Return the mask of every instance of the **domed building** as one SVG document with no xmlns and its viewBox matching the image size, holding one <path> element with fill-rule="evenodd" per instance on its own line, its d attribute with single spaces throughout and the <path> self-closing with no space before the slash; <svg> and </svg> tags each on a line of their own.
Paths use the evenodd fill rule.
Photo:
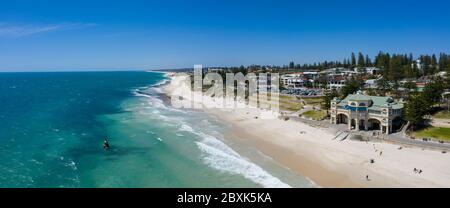
<svg viewBox="0 0 450 208">
<path fill-rule="evenodd" d="M 351 94 L 342 100 L 335 98 L 331 101 L 331 124 L 347 124 L 349 130 L 354 130 L 358 131 L 362 130 L 366 131 L 373 130 L 377 130 L 384 134 L 389 134 L 393 132 L 393 126 L 399 126 L 402 120 L 402 111 L 404 107 L 403 103 L 394 101 L 393 97 L 370 96 L 359 94 Z"/>
</svg>

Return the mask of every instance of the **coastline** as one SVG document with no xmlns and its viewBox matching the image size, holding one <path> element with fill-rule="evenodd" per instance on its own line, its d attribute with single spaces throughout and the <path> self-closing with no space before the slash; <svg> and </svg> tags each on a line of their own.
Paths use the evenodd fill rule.
<svg viewBox="0 0 450 208">
<path fill-rule="evenodd" d="M 335 133 L 332 129 L 316 128 L 298 121 L 275 119 L 256 119 L 258 111 L 254 109 L 204 109 L 208 114 L 232 126 L 231 130 L 225 134 L 225 138 L 247 143 L 251 145 L 283 166 L 297 173 L 310 179 L 320 187 L 450 187 L 450 155 L 435 151 L 412 147 L 401 147 L 400 145 L 382 142 L 364 142 L 348 140 L 343 141 L 333 140 Z M 164 91 L 170 95 L 174 89 L 186 88 L 184 90 L 191 90 L 177 77 L 172 77 L 170 83 L 166 85 Z M 419 174 L 412 172 L 414 168 L 422 169 L 423 173 Z M 376 163 L 369 163 L 372 158 Z M 211 98 L 203 98 L 209 102 Z M 369 180 L 365 179 L 368 174 Z"/>
</svg>

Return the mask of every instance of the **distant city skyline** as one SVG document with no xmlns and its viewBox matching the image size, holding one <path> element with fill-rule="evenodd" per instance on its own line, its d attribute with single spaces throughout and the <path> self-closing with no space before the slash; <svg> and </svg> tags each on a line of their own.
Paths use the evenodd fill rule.
<svg viewBox="0 0 450 208">
<path fill-rule="evenodd" d="M 319 1 L 312 2 L 290 1 L 175 1 L 135 1 L 131 2 L 89 1 L 20 1 L 2 2 L 0 9 L 0 71 L 61 71 L 138 70 L 182 68 L 192 68 L 196 63 L 205 66 L 235 66 L 256 64 L 263 65 L 286 65 L 291 61 L 302 64 L 324 61 L 341 61 L 345 58 L 349 58 L 352 52 L 368 54 L 373 57 L 380 51 L 391 53 L 437 54 L 441 52 L 450 53 L 450 15 L 448 11 L 450 1 L 432 0 L 424 2 L 406 1 Z"/>
</svg>

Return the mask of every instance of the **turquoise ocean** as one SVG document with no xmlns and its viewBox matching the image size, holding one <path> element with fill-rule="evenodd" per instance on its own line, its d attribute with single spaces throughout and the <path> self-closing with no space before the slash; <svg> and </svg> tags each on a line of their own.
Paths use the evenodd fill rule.
<svg viewBox="0 0 450 208">
<path fill-rule="evenodd" d="M 200 111 L 173 109 L 164 99 L 160 88 L 168 79 L 164 73 L 136 71 L 137 72 L 59 72 L 25 73 L 0 73 L 0 187 L 243 187 L 314 187 L 309 180 L 288 170 L 250 146 L 239 144 L 224 136 L 229 126 Z M 102 147 L 103 139 L 109 137 L 111 149 L 105 152 Z"/>
</svg>

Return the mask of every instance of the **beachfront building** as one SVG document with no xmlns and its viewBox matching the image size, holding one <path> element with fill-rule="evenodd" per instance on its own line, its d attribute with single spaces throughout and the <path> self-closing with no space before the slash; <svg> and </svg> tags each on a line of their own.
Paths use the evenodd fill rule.
<svg viewBox="0 0 450 208">
<path fill-rule="evenodd" d="M 331 101 L 331 124 L 347 124 L 349 130 L 357 130 L 355 131 L 364 130 L 366 131 L 371 130 L 379 130 L 381 133 L 388 134 L 392 133 L 394 125 L 398 126 L 401 121 L 402 110 L 404 106 L 403 103 L 396 102 L 390 97 L 369 96 L 360 94 L 352 94 L 341 100 L 336 98 Z"/>
</svg>

